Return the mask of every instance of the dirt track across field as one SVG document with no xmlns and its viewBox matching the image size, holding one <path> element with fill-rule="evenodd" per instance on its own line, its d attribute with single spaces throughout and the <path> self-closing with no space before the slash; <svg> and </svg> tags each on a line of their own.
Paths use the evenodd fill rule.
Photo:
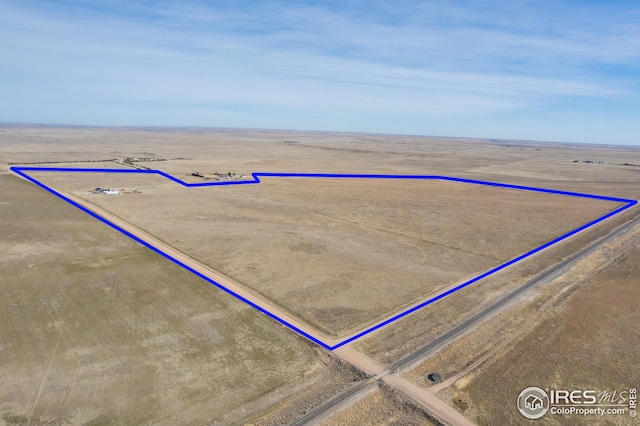
<svg viewBox="0 0 640 426">
<path fill-rule="evenodd" d="M 558 293 L 542 306 L 537 313 L 526 322 L 518 332 L 459 374 L 439 384 L 426 389 L 419 387 L 399 374 L 415 365 L 463 335 L 471 332 L 485 320 L 491 317 L 498 311 L 509 305 L 526 291 L 566 271 L 579 261 L 612 240 L 628 232 L 640 223 L 640 215 L 606 236 L 535 277 L 520 287 L 498 299 L 492 304 L 464 322 L 459 324 L 439 338 L 393 363 L 382 372 L 378 369 L 371 369 L 370 365 L 378 365 L 366 357 L 360 354 L 349 346 L 338 349 L 336 353 L 352 364 L 364 369 L 370 374 L 376 374 L 376 379 L 380 379 L 397 391 L 407 396 L 444 424 L 457 425 L 474 425 L 466 417 L 436 396 L 436 392 L 446 387 L 493 356 L 532 324 L 545 309 L 574 287 L 570 286 Z M 365 383 L 353 386 L 305 417 L 304 421 L 315 421 L 323 419 L 331 412 L 341 409 L 346 401 L 354 401 L 366 395 L 369 390 Z"/>
<path fill-rule="evenodd" d="M 428 294 L 437 294 L 459 277 L 486 270 L 483 262 L 504 261 L 527 249 L 518 243 L 542 244 L 561 227 L 573 228 L 604 213 L 597 206 L 579 205 L 573 200 L 559 212 L 555 198 L 546 205 L 504 192 L 491 199 L 488 188 L 473 188 L 475 194 L 459 193 L 453 184 L 430 192 L 423 186 L 401 193 L 383 183 L 372 189 L 369 182 L 345 190 L 337 183 L 310 181 L 301 191 L 294 181 L 265 180 L 262 187 L 249 185 L 199 198 L 197 191 L 175 191 L 163 182 L 150 184 L 142 196 L 80 199 L 87 188 L 108 186 L 113 188 L 138 187 L 99 177 L 90 186 L 79 173 L 74 176 L 46 176 L 46 184 L 75 195 L 71 198 L 195 270 L 330 345 L 354 335 L 355 331 L 400 311 Z M 116 157 L 155 157 L 164 163 L 143 165 L 196 182 L 193 171 L 231 170 L 238 173 L 312 170 L 327 173 L 436 174 L 638 199 L 637 178 L 638 149 L 547 144 L 367 135 L 198 131 L 190 132 L 66 129 L 13 129 L 3 134 L 2 170 L 8 169 L 7 162 L 57 164 L 75 167 L 85 161 Z M 184 398 L 184 412 L 192 412 L 201 399 L 209 410 L 212 401 L 224 406 L 231 399 L 255 411 L 251 418 L 219 408 L 216 419 L 248 419 L 267 424 L 290 424 L 298 420 L 337 422 L 336 408 L 364 406 L 382 391 L 366 393 L 376 387 L 407 396 L 444 423 L 460 424 L 473 416 L 458 405 L 421 388 L 427 374 L 421 374 L 418 381 L 401 375 L 411 361 L 420 361 L 430 354 L 415 353 L 493 302 L 583 249 L 631 218 L 634 208 L 551 250 L 476 286 L 409 316 L 331 353 L 315 351 L 356 372 L 336 388 L 321 363 L 313 364 L 313 353 L 291 380 L 290 362 L 277 362 L 259 372 L 281 374 L 292 387 L 279 389 L 284 401 L 270 393 L 256 394 L 232 384 L 233 390 L 194 389 L 192 399 Z M 469 271 L 442 278 L 442 288 L 426 287 L 424 270 L 416 271 L 415 287 L 421 290 L 400 301 L 400 294 L 408 285 L 376 289 L 370 283 L 387 281 L 339 274 L 327 279 L 342 264 L 349 273 L 357 263 L 348 253 L 361 253 L 363 269 L 380 270 L 390 266 L 403 270 L 422 264 L 416 253 L 432 260 L 454 247 L 449 263 L 433 262 L 452 272 L 476 259 L 478 263 Z M 192 287 L 210 297 L 180 299 L 172 293 L 182 286 L 170 285 L 167 291 L 185 306 L 219 297 L 233 306 L 243 305 L 146 250 L 140 250 L 159 263 L 193 280 Z M 17 402 L 27 401 L 27 416 L 41 384 L 41 375 L 32 381 L 24 372 L 15 376 L 14 383 L 28 383 L 24 389 L 33 389 L 32 396 L 16 398 Z M 146 393 L 149 397 L 166 395 L 175 388 L 168 379 Z M 450 235 L 444 232 L 437 215 L 427 215 L 438 201 L 436 212 L 448 212 L 442 222 L 455 224 Z M 196 364 L 188 364 L 177 377 L 206 377 Z M 130 410 L 144 411 L 146 406 L 136 399 L 141 391 L 130 386 Z M 52 390 L 46 384 L 33 418 L 40 418 Z M 243 368 L 266 357 L 264 352 L 254 351 L 237 363 Z M 291 341 L 293 334 L 270 319 L 257 315 L 266 324 Z M 525 228 L 546 230 L 549 234 L 533 235 L 502 222 L 512 218 Z M 144 277 L 132 277 L 130 289 L 146 302 L 141 286 Z M 167 357 L 191 355 L 189 351 L 177 346 L 167 349 Z M 206 367 L 230 365 L 219 359 L 211 363 L 206 349 L 202 358 Z M 464 355 L 476 360 L 484 351 L 465 346 Z M 372 250 L 353 250 L 354 237 L 370 236 L 358 241 Z M 212 325 L 184 315 L 200 324 L 198 331 L 211 332 Z M 266 235 L 283 235 L 279 241 L 267 237 L 255 243 L 256 232 Z M 173 333 L 199 337 L 182 327 L 171 327 Z M 50 358 L 37 363 L 45 378 Z M 130 383 L 144 383 L 138 367 Z M 145 320 L 167 309 L 141 312 Z M 497 229 L 490 228 L 496 212 L 502 213 Z M 114 421 L 132 420 L 121 412 L 114 413 Z M 232 337 L 238 328 L 232 319 L 227 332 Z M 492 411 L 502 403 L 491 400 L 485 407 Z M 320 390 L 309 385 L 309 376 L 324 387 Z M 343 251 L 331 252 L 344 241 L 350 243 Z M 499 343 L 490 335 L 482 348 Z M 457 202 L 473 200 L 474 211 Z M 533 206 L 545 213 L 554 209 L 553 218 L 537 213 Z M 54 353 L 55 341 L 43 351 L 37 353 Z M 399 237 L 404 245 L 384 245 Z M 253 402 L 255 397 L 263 398 L 263 409 Z M 602 164 L 586 164 L 588 158 L 601 160 Z M 132 315 L 139 312 L 140 303 L 133 303 Z M 47 248 L 38 243 L 33 249 L 40 253 Z M 473 213 L 470 221 L 461 220 L 466 212 Z M 86 294 L 83 303 L 95 310 Z M 103 234 L 117 234 L 104 225 Z M 163 339 L 154 348 L 169 347 Z M 496 360 L 490 357 L 477 371 Z M 194 221 L 181 227 L 183 217 Z M 16 242 L 24 244 L 24 236 L 17 235 Z M 296 272 L 281 265 L 295 264 Z M 396 283 L 408 283 L 403 279 L 388 279 Z M 120 344 L 113 344 L 114 351 L 122 351 Z M 523 214 L 512 214 L 514 205 Z M 343 293 L 348 282 L 352 293 Z M 143 366 L 144 357 L 132 366 Z M 308 376 L 307 365 L 316 365 Z M 344 229 L 354 231 L 346 239 Z M 48 383 L 56 371 L 56 359 Z M 253 401 L 245 405 L 242 395 Z M 317 407 L 323 415 L 313 417 Z M 360 305 L 346 306 L 355 299 Z M 466 325 L 478 332 L 477 324 Z M 40 306 L 34 298 L 29 306 Z M 385 204 L 395 209 L 380 210 Z M 460 185 L 460 191 L 473 189 Z M 272 389 L 266 385 L 259 392 Z"/>
<path fill-rule="evenodd" d="M 66 197 L 97 214 L 117 226 L 135 236 L 155 247 L 169 256 L 187 266 L 215 281 L 243 298 L 262 307 L 266 307 L 269 312 L 299 329 L 313 336 L 318 336 L 319 332 L 311 327 L 288 314 L 287 312 L 272 304 L 267 300 L 250 292 L 233 280 L 177 250 L 150 234 L 132 225 L 124 220 L 101 208 L 80 198 L 68 193 L 61 193 Z M 338 342 L 326 336 L 321 336 L 322 340 L 329 345 L 333 345 Z"/>
<path fill-rule="evenodd" d="M 369 375 L 374 377 L 365 383 L 353 387 L 334 398 L 329 408 L 322 413 L 314 411 L 310 417 L 314 422 L 318 422 L 337 409 L 346 405 L 362 397 L 371 390 L 369 385 L 376 379 L 382 378 L 386 383 L 426 409 L 446 424 L 473 425 L 468 420 L 454 409 L 400 376 L 390 376 L 383 367 L 355 351 L 347 345 L 333 352 L 340 358 Z M 93 212 L 129 233 L 152 245 L 178 261 L 224 286 L 242 297 L 267 309 L 273 314 L 277 316 L 303 331 L 312 335 L 317 335 L 318 331 L 299 321 L 268 301 L 249 292 L 240 285 L 222 274 L 204 265 L 153 236 L 107 211 L 87 201 L 68 193 L 60 193 L 66 197 Z M 324 341 L 332 345 L 338 342 L 323 336 Z"/>
<path fill-rule="evenodd" d="M 323 334 L 314 328 L 299 320 L 265 298 L 255 294 L 223 274 L 205 265 L 143 230 L 98 206 L 72 194 L 60 192 L 66 197 L 93 212 L 129 233 L 146 242 L 177 261 L 208 277 L 241 297 L 266 309 L 271 313 L 306 333 L 318 337 L 327 344 L 332 346 L 340 342 Z M 349 347 L 345 346 L 335 351 L 336 355 L 345 361 L 376 379 L 379 379 L 417 403 L 445 424 L 472 424 L 459 412 L 436 397 L 431 392 L 427 392 L 399 375 L 393 374 L 399 365 L 407 365 L 407 359 L 400 360 L 387 369 Z M 354 386 L 299 420 L 310 420 L 317 422 L 325 418 L 336 410 L 366 395 L 371 389 L 371 379 L 365 383 Z M 413 360 L 423 358 L 422 351 L 417 351 L 409 358 Z M 557 266 L 560 267 L 576 257 L 581 256 L 582 252 Z M 482 318 L 493 312 L 491 308 Z M 457 286 L 460 283 L 454 283 L 450 288 Z M 526 286 L 521 287 L 531 287 L 531 282 Z M 472 324 L 480 323 L 480 319 Z M 434 295 L 430 295 L 425 301 Z"/>
</svg>

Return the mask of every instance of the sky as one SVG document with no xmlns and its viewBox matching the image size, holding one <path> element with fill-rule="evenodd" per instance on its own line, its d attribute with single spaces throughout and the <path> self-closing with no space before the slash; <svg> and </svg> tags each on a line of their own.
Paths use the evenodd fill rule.
<svg viewBox="0 0 640 426">
<path fill-rule="evenodd" d="M 0 0 L 0 122 L 112 126 L 190 126 L 339 131 L 640 145 L 640 1 L 476 1 L 380 1 L 376 0 L 278 1 L 58 1 Z"/>
</svg>

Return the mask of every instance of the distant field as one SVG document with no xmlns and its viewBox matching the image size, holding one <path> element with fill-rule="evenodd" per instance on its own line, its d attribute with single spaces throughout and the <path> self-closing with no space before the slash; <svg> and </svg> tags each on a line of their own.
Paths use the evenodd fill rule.
<svg viewBox="0 0 640 426">
<path fill-rule="evenodd" d="M 339 336 L 359 329 L 456 282 L 461 282 L 542 244 L 616 208 L 617 204 L 612 202 L 444 181 L 364 179 L 263 178 L 261 184 L 229 187 L 185 188 L 158 176 L 97 173 L 55 173 L 37 172 L 39 179 L 55 188 L 81 196 L 260 293 L 329 335 Z M 137 187 L 143 194 L 112 197 L 85 194 L 87 190 L 97 187 Z"/>
<path fill-rule="evenodd" d="M 14 176 L 0 175 L 0 290 L 0 423 L 41 424 L 81 424 L 91 421 L 102 424 L 167 424 L 206 423 L 229 416 L 235 421 L 255 415 L 284 397 L 292 382 L 299 389 L 329 374 L 307 342 L 240 302 L 226 295 L 37 187 Z"/>
</svg>

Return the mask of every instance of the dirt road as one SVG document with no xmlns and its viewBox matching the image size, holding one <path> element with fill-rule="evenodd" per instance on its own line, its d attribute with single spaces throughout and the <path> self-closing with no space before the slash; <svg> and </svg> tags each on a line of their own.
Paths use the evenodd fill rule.
<svg viewBox="0 0 640 426">
<path fill-rule="evenodd" d="M 455 326 L 453 328 L 387 367 L 383 373 L 379 373 L 373 378 L 380 379 L 393 388 L 409 397 L 444 424 L 473 424 L 456 410 L 439 399 L 434 394 L 443 387 L 442 385 L 424 390 L 400 376 L 401 372 L 411 368 L 460 337 L 472 331 L 480 324 L 512 303 L 526 291 L 567 271 L 581 259 L 594 252 L 608 242 L 631 230 L 640 223 L 640 215 L 610 233 L 604 236 L 550 268 L 542 272 L 518 288 L 502 296 L 482 310 Z M 333 352 L 344 357 L 346 361 L 366 371 L 370 366 L 372 361 L 355 351 L 340 351 L 349 347 L 343 347 Z M 343 400 L 339 395 L 306 415 L 305 419 L 309 421 L 326 416 L 331 410 L 337 411 Z M 356 400 L 364 388 L 355 386 L 343 392 L 345 399 Z M 494 351 L 478 360 L 472 367 L 479 365 L 500 349 L 502 345 Z M 536 318 L 532 318 L 520 330 L 524 330 Z M 543 309 L 558 298 L 554 297 L 541 308 Z M 446 380 L 447 385 L 453 380 Z M 556 296 L 561 297 L 563 291 Z M 375 373 L 379 370 L 369 370 Z"/>
<path fill-rule="evenodd" d="M 579 258 L 590 253 L 603 243 L 615 237 L 640 221 L 639 217 L 573 255 L 511 292 L 501 297 L 484 309 L 433 341 L 387 367 L 383 367 L 346 345 L 334 351 L 336 355 L 348 363 L 368 374 L 371 378 L 357 384 L 306 415 L 304 419 L 316 422 L 365 395 L 375 386 L 375 381 L 380 380 L 420 405 L 440 421 L 446 424 L 473 424 L 456 410 L 425 390 L 417 386 L 395 373 L 419 362 L 437 350 L 474 328 L 480 323 L 511 302 L 525 291 L 570 267 Z M 113 214 L 85 200 L 70 194 L 60 193 L 65 197 L 113 224 L 114 228 L 137 240 L 152 250 L 200 275 L 216 282 L 238 297 L 243 299 L 264 313 L 264 308 L 308 337 L 318 342 L 313 336 L 318 336 L 331 347 L 339 342 L 318 332 L 318 331 L 274 305 L 268 300 L 254 294 L 243 286 L 218 271 L 212 269 L 176 249 L 141 229 L 134 226 Z"/>
<path fill-rule="evenodd" d="M 83 199 L 68 193 L 57 191 L 67 198 L 110 222 L 129 237 L 133 236 L 142 241 L 145 246 L 182 266 L 214 281 L 233 293 L 251 304 L 255 309 L 260 307 L 296 328 L 312 340 L 314 335 L 321 338 L 324 343 L 332 346 L 339 342 L 322 334 L 310 326 L 289 314 L 266 299 L 254 294 L 238 283 L 220 272 L 205 265 L 167 244 L 161 240 L 115 215 Z"/>
<path fill-rule="evenodd" d="M 438 398 L 428 393 L 423 389 L 398 375 L 391 374 L 384 377 L 383 381 L 390 386 L 403 394 L 421 406 L 425 408 L 427 412 L 446 425 L 465 426 L 472 426 L 475 424 L 469 420 L 456 410 Z"/>
<path fill-rule="evenodd" d="M 290 315 L 267 300 L 255 295 L 233 280 L 218 271 L 214 270 L 183 253 L 150 234 L 115 215 L 83 199 L 68 193 L 57 191 L 63 196 L 92 213 L 94 217 L 101 218 L 111 223 L 115 229 L 130 237 L 134 237 L 145 246 L 171 260 L 193 271 L 218 283 L 237 295 L 249 302 L 265 309 L 309 336 L 319 335 L 318 331 Z M 364 396 L 376 388 L 378 379 L 389 374 L 388 370 L 347 346 L 343 346 L 333 352 L 341 359 L 373 377 L 358 383 L 311 412 L 301 420 L 305 423 L 309 422 L 316 423 L 328 417 L 335 411 L 345 407 Z M 431 412 L 446 424 L 471 424 L 459 412 L 438 400 L 436 397 L 425 392 L 405 379 L 398 376 L 392 379 L 384 379 L 388 384 L 404 393 L 410 398 Z M 332 346 L 339 342 L 322 335 L 325 343 Z"/>
<path fill-rule="evenodd" d="M 589 273 L 565 287 L 555 294 L 548 300 L 516 330 L 503 341 L 459 373 L 451 377 L 444 381 L 429 387 L 428 391 L 434 394 L 449 386 L 478 367 L 508 345 L 535 324 L 540 316 L 544 313 L 547 308 L 555 304 L 567 294 L 584 283 L 587 282 L 612 263 L 627 253 L 628 247 L 606 256 L 606 261 L 590 270 Z M 610 241 L 615 236 L 620 236 L 623 232 L 631 231 L 636 234 L 640 233 L 640 216 L 625 225 L 612 235 L 605 236 L 603 240 L 597 243 L 597 248 L 601 248 L 605 243 Z M 568 269 L 576 262 L 572 262 L 562 268 L 562 272 L 568 272 Z M 590 248 L 586 253 L 593 253 L 595 246 Z"/>
<path fill-rule="evenodd" d="M 640 223 L 640 215 L 615 230 L 599 239 L 539 274 L 521 286 L 501 296 L 487 306 L 470 317 L 459 323 L 449 330 L 416 350 L 399 359 L 390 366 L 391 371 L 400 371 L 410 369 L 424 359 L 463 335 L 470 332 L 481 323 L 508 306 L 526 291 L 568 271 L 580 259 L 593 253 L 604 244 L 632 229 Z"/>
</svg>

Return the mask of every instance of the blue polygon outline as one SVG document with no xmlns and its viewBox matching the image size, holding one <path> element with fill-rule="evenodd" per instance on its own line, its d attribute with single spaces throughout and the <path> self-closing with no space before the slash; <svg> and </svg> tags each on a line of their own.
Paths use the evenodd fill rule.
<svg viewBox="0 0 640 426">
<path fill-rule="evenodd" d="M 65 201 L 174 263 L 268 316 L 317 344 L 330 351 L 337 349 L 418 310 L 493 274 L 573 235 L 597 224 L 637 204 L 636 200 L 573 192 L 509 184 L 436 175 L 353 174 L 272 173 L 264 172 L 252 173 L 252 180 L 221 182 L 188 183 L 159 170 L 81 168 L 14 167 L 10 167 L 12 171 Z M 157 174 L 186 187 L 194 187 L 257 184 L 261 182 L 259 177 L 318 178 L 377 179 L 443 180 L 528 191 L 547 193 L 625 203 L 625 205 L 569 232 L 530 251 L 506 262 L 428 300 L 396 315 L 332 346 L 325 343 L 222 285 L 113 223 L 56 191 L 25 173 L 26 171 L 124 173 Z"/>
</svg>

